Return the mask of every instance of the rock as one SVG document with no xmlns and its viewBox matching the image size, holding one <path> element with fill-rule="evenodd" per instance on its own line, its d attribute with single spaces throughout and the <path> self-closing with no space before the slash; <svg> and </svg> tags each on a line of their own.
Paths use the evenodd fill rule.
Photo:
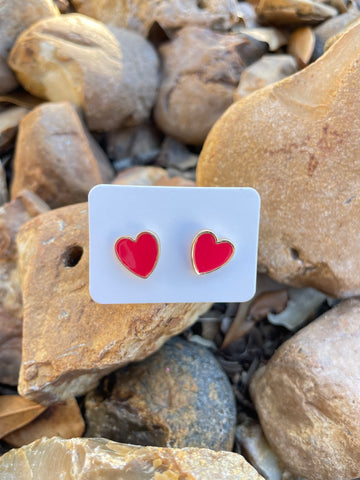
<svg viewBox="0 0 360 480">
<path fill-rule="evenodd" d="M 197 181 L 199 186 L 245 186 L 257 188 L 262 200 L 262 220 L 260 226 L 259 253 L 259 270 L 280 282 L 300 287 L 309 286 L 335 297 L 353 296 L 360 294 L 360 256 L 357 251 L 360 240 L 360 218 L 358 214 L 360 178 L 360 140 L 358 134 L 360 124 L 358 94 L 359 71 L 357 64 L 360 58 L 360 48 L 353 47 L 360 44 L 360 25 L 351 29 L 316 62 L 295 75 L 260 90 L 234 104 L 217 123 L 209 135 L 200 156 L 197 172 Z M 322 81 L 328 72 L 332 72 L 331 82 Z"/>
<path fill-rule="evenodd" d="M 0 161 L 0 206 L 1 206 L 8 201 L 8 191 L 6 177 L 6 173 Z"/>
<path fill-rule="evenodd" d="M 260 22 L 270 23 L 271 25 L 291 27 L 297 26 L 317 24 L 327 19 L 337 15 L 337 10 L 330 6 L 315 0 L 260 0 L 256 7 L 256 11 Z"/>
<path fill-rule="evenodd" d="M 157 159 L 157 164 L 167 168 L 173 167 L 181 171 L 196 167 L 198 160 L 198 155 L 192 153 L 182 144 L 173 138 L 171 137 L 166 137 L 161 147 L 161 149 Z"/>
<path fill-rule="evenodd" d="M 151 45 L 134 32 L 116 32 L 117 38 L 101 23 L 79 14 L 68 14 L 38 22 L 19 36 L 9 57 L 9 63 L 24 88 L 34 95 L 52 101 L 68 100 L 78 107 L 82 107 L 89 130 L 105 131 L 128 125 L 140 123 L 148 117 L 155 98 L 158 79 L 158 59 L 155 51 Z"/>
<path fill-rule="evenodd" d="M 10 316 L 14 316 L 18 319 L 22 319 L 22 304 L 20 280 L 17 268 L 18 251 L 16 245 L 16 236 L 21 225 L 36 216 L 47 211 L 49 207 L 34 194 L 25 190 L 19 194 L 18 198 L 0 207 L 0 305 L 7 311 Z M 5 318 L 5 322 L 13 321 Z"/>
<path fill-rule="evenodd" d="M 18 382 L 18 376 L 20 367 L 21 359 L 22 331 L 22 321 L 12 316 L 0 305 L 0 383 L 10 385 L 16 386 Z"/>
<path fill-rule="evenodd" d="M 103 437 L 120 442 L 141 445 L 149 445 L 165 447 L 192 447 L 209 448 L 213 450 L 231 450 L 233 445 L 236 414 L 234 395 L 226 375 L 211 353 L 203 347 L 185 341 L 178 337 L 170 340 L 156 353 L 142 362 L 117 371 L 111 379 L 106 379 L 100 388 L 88 394 L 85 401 L 87 426 L 86 437 Z"/>
<path fill-rule="evenodd" d="M 18 235 L 18 242 L 23 283 L 24 316 L 23 339 L 23 359 L 19 383 L 19 392 L 24 396 L 35 400 L 39 403 L 48 404 L 84 393 L 95 387 L 101 377 L 127 363 L 143 359 L 161 347 L 168 338 L 179 333 L 193 323 L 199 315 L 208 309 L 209 304 L 148 304 L 108 305 L 98 304 L 91 300 L 89 293 L 88 278 L 88 215 L 87 204 L 78 204 L 49 212 L 23 226 Z"/>
<path fill-rule="evenodd" d="M 161 136 L 151 123 L 147 123 L 133 127 L 125 128 L 113 131 L 107 133 L 106 138 L 107 152 L 113 163 L 116 170 L 121 170 L 132 167 L 135 165 L 145 165 L 153 162 L 158 154 L 161 143 Z"/>
<path fill-rule="evenodd" d="M 136 166 L 123 171 L 118 174 L 115 178 L 112 183 L 118 185 L 153 185 L 160 179 L 167 178 L 166 170 L 160 167 L 152 166 L 147 167 L 143 166 Z"/>
<path fill-rule="evenodd" d="M 251 385 L 251 393 L 265 434 L 270 444 L 281 460 L 293 473 L 311 480 L 319 480 L 348 479 L 357 477 L 360 470 L 360 426 L 359 413 L 360 405 L 360 354 L 358 346 L 360 339 L 360 299 L 351 299 L 341 303 L 298 332 L 278 349 L 265 368 L 257 371 Z"/>
<path fill-rule="evenodd" d="M 51 437 L 58 436 L 62 438 L 68 439 L 76 437 L 81 437 L 85 429 L 85 423 L 82 417 L 77 401 L 74 399 L 70 399 L 62 404 L 58 404 L 48 407 L 43 413 L 30 423 L 19 429 L 6 435 L 3 440 L 13 447 L 21 447 L 30 443 L 43 437 Z"/>
<path fill-rule="evenodd" d="M 103 182 L 98 162 L 99 152 L 94 150 L 88 141 L 88 137 L 76 112 L 69 102 L 60 102 L 56 103 L 44 103 L 32 110 L 21 122 L 17 142 L 14 163 L 14 171 L 10 197 L 15 198 L 21 190 L 28 189 L 40 196 L 52 208 L 82 202 L 87 200 L 88 193 L 93 186 Z M 106 157 L 102 151 L 101 156 Z"/>
<path fill-rule="evenodd" d="M 321 56 L 324 52 L 326 42 L 333 36 L 338 34 L 343 31 L 346 27 L 360 17 L 360 11 L 356 8 L 350 8 L 348 12 L 342 14 L 332 18 L 322 23 L 314 29 L 315 37 L 315 45 L 312 59 L 315 60 Z"/>
<path fill-rule="evenodd" d="M 130 0 L 117 2 L 113 2 L 106 0 L 73 0 L 73 4 L 77 11 L 101 21 L 106 24 L 135 30 L 147 37 L 155 21 L 164 29 L 168 31 L 193 25 L 204 26 L 223 29 L 227 30 L 232 24 L 236 22 L 236 2 L 233 0 L 228 1 L 220 0 L 205 0 L 201 2 L 194 0 L 168 0 L 165 2 L 160 2 L 156 0 L 149 0 L 145 2 L 141 0 Z"/>
<path fill-rule="evenodd" d="M 287 52 L 294 57 L 295 57 L 297 61 L 300 68 L 303 68 L 309 64 L 312 57 L 315 45 L 315 35 L 313 30 L 309 27 L 301 27 L 292 32 L 290 36 L 287 48 Z"/>
<path fill-rule="evenodd" d="M 189 186 L 193 187 L 196 186 L 195 182 L 191 180 L 181 177 L 172 177 L 170 178 L 166 176 L 163 176 L 155 182 L 154 186 L 178 186 L 185 187 Z"/>
<path fill-rule="evenodd" d="M 43 18 L 57 16 L 59 13 L 52 0 L 29 0 L 24 3 L 23 0 L 12 0 L 11 2 L 2 0 L 0 6 L 0 94 L 8 93 L 16 88 L 18 84 L 14 75 L 7 63 L 8 55 L 16 39 L 20 34 L 24 30 L 34 23 Z"/>
<path fill-rule="evenodd" d="M 41 480 L 49 480 L 49 471 L 52 478 L 60 478 L 64 480 L 82 480 L 89 479 L 108 480 L 112 478 L 122 480 L 211 480 L 215 479 L 228 480 L 263 480 L 256 470 L 247 463 L 241 455 L 230 452 L 215 452 L 210 450 L 193 448 L 180 449 L 147 447 L 121 444 L 103 439 L 77 439 L 65 440 L 57 438 L 39 440 L 20 449 L 14 449 L 0 457 L 0 475 L 7 480 L 27 480 L 32 477 Z"/>
<path fill-rule="evenodd" d="M 13 145 L 16 135 L 19 123 L 24 116 L 28 113 L 28 109 L 20 107 L 11 107 L 1 112 L 0 113 L 0 154 L 5 152 L 10 149 Z"/>
<path fill-rule="evenodd" d="M 275 55 L 265 55 L 244 70 L 241 76 L 239 84 L 235 92 L 234 97 L 236 101 L 266 86 L 281 80 L 294 73 L 298 70 L 297 63 L 293 56 L 284 54 L 277 54 Z"/>
<path fill-rule="evenodd" d="M 241 73 L 245 66 L 258 59 L 267 49 L 266 44 L 241 35 L 223 35 L 204 28 L 187 27 L 181 30 L 177 35 L 174 40 L 160 47 L 160 51 L 163 62 L 163 77 L 154 111 L 155 120 L 162 131 L 185 144 L 202 145 L 210 129 L 215 122 L 232 102 L 235 89 L 238 84 Z"/>
<path fill-rule="evenodd" d="M 271 52 L 276 52 L 282 47 L 286 45 L 288 41 L 287 35 L 283 31 L 273 27 L 255 27 L 253 28 L 244 28 L 240 29 L 240 32 L 257 40 L 268 44 L 269 50 Z"/>
</svg>

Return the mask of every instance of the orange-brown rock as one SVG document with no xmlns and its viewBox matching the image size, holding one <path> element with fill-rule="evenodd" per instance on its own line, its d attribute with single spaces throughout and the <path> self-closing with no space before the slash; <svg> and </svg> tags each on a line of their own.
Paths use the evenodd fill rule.
<svg viewBox="0 0 360 480">
<path fill-rule="evenodd" d="M 260 0 L 256 7 L 256 11 L 261 22 L 271 23 L 272 25 L 289 26 L 296 26 L 317 24 L 327 19 L 337 15 L 337 10 L 331 6 L 315 0 Z"/>
<path fill-rule="evenodd" d="M 7 57 L 16 39 L 20 34 L 23 31 L 31 25 L 43 18 L 59 15 L 59 11 L 55 6 L 52 0 L 28 0 L 25 2 L 22 0 L 14 0 L 10 1 L 2 1 L 0 8 L 0 94 L 7 93 L 16 88 L 18 84 L 13 73 L 7 64 Z"/>
<path fill-rule="evenodd" d="M 16 386 L 18 382 L 18 376 L 20 367 L 21 359 L 22 333 L 22 322 L 18 318 L 11 316 L 0 304 L 0 383 Z"/>
<path fill-rule="evenodd" d="M 190 480 L 264 480 L 241 455 L 230 452 L 217 452 L 207 449 L 187 448 L 183 449 L 144 447 L 117 443 L 103 439 L 78 439 L 64 440 L 56 437 L 51 439 L 42 439 L 20 449 L 14 449 L 0 457 L 0 476 L 9 480 L 27 480 L 31 478 L 38 480 L 49 480 L 49 478 L 67 480 Z"/>
<path fill-rule="evenodd" d="M 265 434 L 269 442 L 283 463 L 294 473 L 310 480 L 319 480 L 348 479 L 358 477 L 360 470 L 360 354 L 359 348 L 360 336 L 360 299 L 345 300 L 300 331 L 280 347 L 265 368 L 258 370 L 251 385 L 251 392 Z"/>
<path fill-rule="evenodd" d="M 78 114 L 69 102 L 59 102 L 55 103 L 43 103 L 30 112 L 20 123 L 15 155 L 13 179 L 11 190 L 11 197 L 15 198 L 21 190 L 27 189 L 37 194 L 52 208 L 83 202 L 87 200 L 88 193 L 93 186 L 106 181 L 101 174 L 99 164 L 107 162 L 111 169 L 109 162 L 99 147 L 95 150 L 88 140 L 89 135 L 84 129 Z M 103 157 L 98 162 L 99 156 Z"/>
<path fill-rule="evenodd" d="M 10 53 L 9 64 L 26 90 L 37 96 L 51 101 L 68 100 L 83 110 L 89 130 L 109 130 L 125 125 L 140 123 L 148 117 L 155 98 L 158 79 L 158 59 L 154 48 L 139 35 L 125 30 L 117 33 L 117 39 L 104 24 L 83 15 L 74 13 L 43 20 L 38 22 L 20 35 Z"/>
<path fill-rule="evenodd" d="M 74 399 L 69 399 L 66 402 L 50 406 L 30 423 L 10 433 L 3 438 L 8 444 L 14 447 L 21 447 L 30 443 L 43 437 L 51 437 L 58 436 L 62 438 L 68 439 L 76 437 L 81 437 L 85 429 L 85 423 L 81 414 L 77 401 Z"/>
<path fill-rule="evenodd" d="M 146 166 L 136 166 L 125 170 L 119 173 L 114 179 L 111 183 L 118 185 L 148 185 L 148 186 L 156 184 L 157 181 L 161 179 L 168 178 L 166 170 L 160 167 L 152 166 L 144 167 Z"/>
<path fill-rule="evenodd" d="M 41 403 L 47 404 L 84 393 L 94 387 L 100 377 L 129 362 L 143 359 L 162 346 L 167 339 L 188 327 L 208 308 L 209 304 L 153 304 L 107 305 L 98 304 L 90 299 L 88 280 L 88 216 L 87 203 L 62 208 L 47 213 L 23 226 L 18 235 L 18 243 L 23 284 L 24 317 L 23 338 L 23 354 L 19 385 L 20 394 Z"/>
<path fill-rule="evenodd" d="M 249 186 L 257 189 L 262 199 L 259 248 L 259 270 L 265 272 L 278 281 L 296 286 L 311 286 L 333 296 L 344 297 L 360 294 L 360 256 L 359 251 L 360 233 L 359 198 L 360 178 L 360 138 L 358 134 L 360 127 L 360 98 L 357 93 L 360 76 L 360 24 L 350 30 L 317 61 L 298 73 L 252 94 L 231 106 L 214 127 L 207 139 L 200 157 L 197 172 L 197 183 L 201 186 Z M 329 81 L 323 80 L 332 71 Z"/>
<path fill-rule="evenodd" d="M 146 36 L 155 22 L 161 25 L 161 27 L 167 31 L 180 28 L 191 25 L 203 26 L 227 29 L 236 21 L 236 2 L 233 0 L 228 1 L 220 0 L 207 0 L 200 2 L 193 0 L 169 0 L 161 2 L 154 0 L 121 0 L 115 2 L 111 0 L 73 0 L 73 4 L 78 12 L 97 19 L 107 24 L 136 30 Z"/>
<path fill-rule="evenodd" d="M 25 191 L 20 193 L 18 197 L 10 202 L 0 207 L 0 305 L 12 316 L 21 319 L 22 315 L 22 305 L 20 281 L 17 268 L 18 253 L 16 243 L 16 236 L 21 225 L 25 223 L 32 218 L 42 213 L 46 212 L 49 208 L 41 199 L 31 192 Z"/>
<path fill-rule="evenodd" d="M 160 51 L 163 62 L 163 77 L 154 111 L 155 119 L 159 128 L 165 133 L 186 144 L 202 145 L 210 129 L 215 122 L 233 101 L 234 92 L 239 82 L 240 75 L 245 66 L 257 60 L 267 49 L 267 44 L 241 35 L 224 35 L 204 28 L 188 27 L 181 30 L 172 41 L 161 46 Z"/>
</svg>

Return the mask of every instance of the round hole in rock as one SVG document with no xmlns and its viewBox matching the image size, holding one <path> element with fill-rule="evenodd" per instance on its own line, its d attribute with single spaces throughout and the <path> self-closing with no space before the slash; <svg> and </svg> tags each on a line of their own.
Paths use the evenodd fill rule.
<svg viewBox="0 0 360 480">
<path fill-rule="evenodd" d="M 76 266 L 79 262 L 83 254 L 83 249 L 81 246 L 77 245 L 68 246 L 63 255 L 63 265 L 66 267 L 72 267 Z"/>
</svg>

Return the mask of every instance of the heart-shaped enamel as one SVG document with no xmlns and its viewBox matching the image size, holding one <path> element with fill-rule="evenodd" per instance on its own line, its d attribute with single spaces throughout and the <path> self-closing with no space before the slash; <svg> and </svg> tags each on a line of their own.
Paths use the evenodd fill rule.
<svg viewBox="0 0 360 480">
<path fill-rule="evenodd" d="M 192 244 L 192 260 L 195 271 L 198 275 L 209 273 L 220 268 L 230 261 L 234 254 L 235 248 L 233 244 L 227 240 L 217 240 L 216 235 L 209 231 L 200 231 L 195 237 Z"/>
<path fill-rule="evenodd" d="M 154 234 L 150 232 L 140 232 L 134 240 L 128 237 L 120 237 L 115 244 L 115 251 L 118 259 L 129 271 L 142 278 L 147 278 L 152 273 L 156 266 L 159 256 L 159 244 L 158 240 Z"/>
</svg>

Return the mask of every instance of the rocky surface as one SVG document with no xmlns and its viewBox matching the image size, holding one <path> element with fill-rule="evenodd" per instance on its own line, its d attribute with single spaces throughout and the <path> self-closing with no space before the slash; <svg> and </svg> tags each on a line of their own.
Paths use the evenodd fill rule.
<svg viewBox="0 0 360 480">
<path fill-rule="evenodd" d="M 9 480 L 27 480 L 32 477 L 41 480 L 48 480 L 50 471 L 53 478 L 61 478 L 65 480 L 107 480 L 113 478 L 125 480 L 212 480 L 216 478 L 224 480 L 259 480 L 263 478 L 244 459 L 241 455 L 229 452 L 215 452 L 210 450 L 190 448 L 182 449 L 176 449 L 149 447 L 143 447 L 121 444 L 103 439 L 80 439 L 64 440 L 57 438 L 40 440 L 20 449 L 11 451 L 0 458 L 0 475 Z"/>
<path fill-rule="evenodd" d="M 41 438 L 46 437 L 50 438 L 56 436 L 67 439 L 81 437 L 85 429 L 85 424 L 78 405 L 76 399 L 70 399 L 63 403 L 54 405 L 49 407 L 35 419 L 30 423 L 6 435 L 3 440 L 13 447 L 21 447 Z"/>
<path fill-rule="evenodd" d="M 7 64 L 7 59 L 10 51 L 16 39 L 20 33 L 36 22 L 43 18 L 51 17 L 59 15 L 59 12 L 52 0 L 29 0 L 25 3 L 21 0 L 13 0 L 10 2 L 6 1 L 2 1 L 0 5 L 0 95 L 9 92 L 17 87 L 18 83 L 14 74 Z"/>
<path fill-rule="evenodd" d="M 168 0 L 164 2 L 160 2 L 156 0 L 148 0 L 144 2 L 141 0 L 131 0 L 116 2 L 105 0 L 73 0 L 73 4 L 77 11 L 81 13 L 97 19 L 107 24 L 136 30 L 145 36 L 149 33 L 154 22 L 158 23 L 161 27 L 167 31 L 193 25 L 203 26 L 227 29 L 236 21 L 236 2 L 233 0 L 226 1 L 222 0 L 207 0 L 200 2 L 193 0 Z"/>
<path fill-rule="evenodd" d="M 356 93 L 358 83 L 360 48 L 353 48 L 360 42 L 360 24 L 350 30 L 315 63 L 297 74 L 256 92 L 231 106 L 210 132 L 200 156 L 197 173 L 197 181 L 200 186 L 253 186 L 259 191 L 262 201 L 259 249 L 259 269 L 279 281 L 297 286 L 311 286 L 333 296 L 342 297 L 360 294 L 360 257 L 357 253 L 360 239 L 360 220 L 357 214 L 360 165 L 360 144 L 357 132 L 360 126 L 358 111 L 360 107 Z M 320 80 L 331 71 L 328 83 Z"/>
<path fill-rule="evenodd" d="M 22 191 L 17 198 L 8 203 L 0 207 L 0 306 L 7 311 L 10 315 L 20 319 L 22 318 L 22 304 L 20 280 L 17 268 L 18 251 L 16 244 L 16 237 L 21 225 L 25 223 L 32 218 L 47 211 L 48 207 L 41 199 L 31 192 L 27 191 Z"/>
<path fill-rule="evenodd" d="M 348 479 L 357 477 L 360 470 L 360 422 L 359 418 L 360 398 L 360 355 L 358 346 L 360 339 L 360 299 L 351 299 L 341 303 L 303 329 L 281 346 L 264 369 L 258 370 L 251 385 L 251 391 L 262 426 L 268 441 L 284 464 L 297 475 L 312 480 Z"/>
<path fill-rule="evenodd" d="M 244 36 L 223 35 L 204 28 L 187 27 L 181 30 L 172 41 L 160 47 L 160 52 L 163 62 L 163 76 L 154 112 L 156 122 L 162 131 L 184 143 L 201 145 L 213 124 L 232 103 L 234 92 L 239 82 L 240 75 L 245 66 L 257 60 L 267 49 L 266 44 Z"/>
<path fill-rule="evenodd" d="M 23 283 L 24 316 L 22 365 L 19 383 L 19 391 L 24 396 L 46 404 L 86 392 L 95 386 L 99 378 L 125 364 L 145 358 L 158 349 L 170 337 L 177 334 L 193 323 L 199 315 L 208 309 L 209 304 L 160 304 L 100 305 L 91 300 L 88 289 L 88 217 L 87 204 L 78 204 L 49 212 L 23 226 L 18 236 L 19 260 Z"/>
<path fill-rule="evenodd" d="M 147 118 L 154 101 L 158 78 L 158 59 L 155 51 L 147 42 L 134 32 L 116 31 L 120 44 L 113 34 L 101 23 L 80 14 L 68 14 L 38 22 L 19 36 L 9 58 L 9 64 L 26 90 L 34 95 L 51 101 L 68 100 L 83 110 L 89 130 L 110 130 L 120 126 L 138 123 Z M 135 53 L 138 61 L 132 63 Z"/>
<path fill-rule="evenodd" d="M 83 202 L 87 200 L 88 193 L 93 186 L 110 180 L 109 176 L 104 179 L 99 164 L 108 164 L 107 169 L 111 172 L 112 168 L 105 155 L 99 148 L 95 149 L 88 139 L 89 135 L 85 130 L 79 117 L 75 110 L 69 102 L 48 103 L 42 104 L 31 111 L 21 122 L 18 135 L 14 165 L 13 181 L 11 187 L 11 195 L 14 199 L 22 189 L 26 188 L 37 194 L 52 208 Z"/>
<path fill-rule="evenodd" d="M 179 337 L 170 340 L 156 353 L 141 363 L 119 370 L 98 389 L 88 394 L 85 401 L 87 425 L 86 436 L 106 438 L 120 442 L 141 445 L 151 445 L 165 447 L 194 447 L 209 448 L 213 450 L 231 450 L 234 439 L 235 417 L 236 413 L 233 392 L 224 372 L 211 353 L 204 347 L 184 341 Z"/>
<path fill-rule="evenodd" d="M 16 386 L 18 382 L 18 377 L 21 360 L 22 336 L 22 323 L 20 319 L 12 316 L 0 305 L 0 383 Z"/>
</svg>

